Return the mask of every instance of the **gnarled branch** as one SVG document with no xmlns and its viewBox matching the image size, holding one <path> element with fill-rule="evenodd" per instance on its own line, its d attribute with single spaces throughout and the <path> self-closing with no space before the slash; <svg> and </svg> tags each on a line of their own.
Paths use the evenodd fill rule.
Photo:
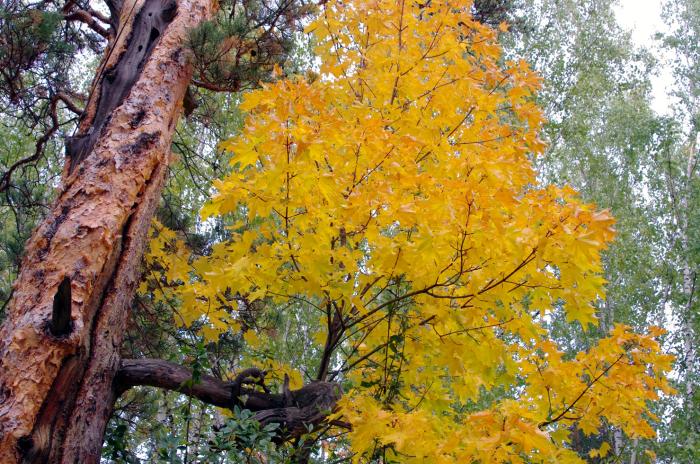
<svg viewBox="0 0 700 464">
<path fill-rule="evenodd" d="M 221 407 L 231 408 L 236 405 L 254 412 L 253 418 L 263 426 L 273 423 L 280 425 L 280 440 L 287 440 L 295 438 L 308 431 L 307 425 L 315 427 L 325 422 L 327 418 L 336 408 L 337 401 L 342 397 L 341 387 L 336 383 L 328 382 L 312 382 L 297 390 L 286 391 L 280 394 L 270 393 L 246 387 L 244 383 L 234 389 L 234 382 L 227 382 L 204 374 L 197 383 L 192 382 L 192 372 L 187 368 L 167 361 L 156 359 L 124 359 L 121 364 L 116 380 L 116 388 L 121 393 L 134 386 L 150 386 L 178 392 L 198 399 L 206 403 Z"/>
</svg>

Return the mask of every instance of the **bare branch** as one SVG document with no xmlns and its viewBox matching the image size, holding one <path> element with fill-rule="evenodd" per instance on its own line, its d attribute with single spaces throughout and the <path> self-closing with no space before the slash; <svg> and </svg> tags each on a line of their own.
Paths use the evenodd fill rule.
<svg viewBox="0 0 700 464">
<path fill-rule="evenodd" d="M 63 92 L 58 92 L 55 96 L 55 98 L 61 101 L 65 104 L 66 108 L 78 116 L 82 115 L 83 110 L 77 106 L 67 94 Z"/>
<path fill-rule="evenodd" d="M 52 124 L 49 128 L 36 142 L 34 155 L 19 160 L 9 167 L 5 173 L 0 178 L 0 193 L 8 189 L 11 183 L 11 177 L 15 170 L 24 165 L 35 161 L 39 159 L 43 153 L 45 145 L 48 141 L 58 129 L 60 125 L 56 111 L 56 106 L 59 99 L 58 96 L 54 96 L 50 102 L 50 111 L 49 111 Z"/>
<path fill-rule="evenodd" d="M 85 10 L 79 9 L 67 14 L 63 16 L 66 21 L 77 21 L 81 22 L 85 24 L 91 29 L 106 39 L 112 38 L 110 32 L 101 25 L 90 12 Z"/>
</svg>

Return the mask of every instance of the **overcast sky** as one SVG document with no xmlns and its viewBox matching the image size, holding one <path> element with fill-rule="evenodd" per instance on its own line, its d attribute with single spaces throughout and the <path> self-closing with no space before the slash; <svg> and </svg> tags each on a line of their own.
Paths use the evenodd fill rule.
<svg viewBox="0 0 700 464">
<path fill-rule="evenodd" d="M 620 5 L 616 11 L 618 20 L 621 25 L 632 32 L 632 37 L 636 43 L 649 49 L 655 54 L 660 53 L 653 40 L 653 35 L 658 32 L 664 32 L 668 30 L 661 17 L 661 0 L 620 0 Z M 670 102 L 666 91 L 673 81 L 667 68 L 662 67 L 660 73 L 652 78 L 654 100 L 652 106 L 658 113 L 668 113 Z"/>
</svg>

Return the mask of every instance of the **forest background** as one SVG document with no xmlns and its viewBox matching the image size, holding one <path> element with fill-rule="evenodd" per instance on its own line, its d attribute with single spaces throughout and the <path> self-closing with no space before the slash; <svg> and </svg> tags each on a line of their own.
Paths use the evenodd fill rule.
<svg viewBox="0 0 700 464">
<path fill-rule="evenodd" d="M 612 426 L 592 438 L 581 437 L 574 447 L 583 457 L 599 460 L 589 454 L 603 441 L 611 443 L 610 462 L 642 462 L 654 459 L 642 450 L 652 450 L 659 462 L 691 463 L 700 461 L 700 362 L 698 342 L 700 327 L 696 283 L 700 262 L 700 225 L 697 147 L 700 130 L 700 3 L 696 0 L 669 0 L 662 4 L 666 27 L 649 49 L 637 45 L 615 16 L 617 1 L 516 0 L 499 3 L 498 15 L 488 19 L 496 26 L 505 20 L 511 27 L 499 36 L 508 57 L 524 57 L 545 80 L 537 98 L 547 118 L 543 136 L 548 145 L 537 165 L 542 181 L 575 187 L 585 200 L 611 210 L 616 219 L 617 238 L 604 257 L 608 298 L 598 306 L 599 328 L 587 333 L 564 321 L 551 321 L 558 342 L 573 353 L 591 347 L 617 323 L 625 323 L 640 331 L 651 324 L 667 328 L 663 348 L 677 357 L 671 379 L 679 394 L 655 404 L 657 439 L 632 441 Z M 59 105 L 57 126 L 50 116 L 50 96 L 37 93 L 21 107 L 0 115 L 0 164 L 3 174 L 20 159 L 33 158 L 2 179 L 0 213 L 0 294 L 3 310 L 9 299 L 27 238 L 52 202 L 63 168 L 64 138 L 72 133 L 76 116 L 69 106 Z M 227 153 L 218 144 L 240 132 L 244 115 L 238 106 L 241 92 L 213 93 L 202 86 L 190 87 L 198 106 L 178 125 L 173 142 L 174 159 L 158 211 L 158 221 L 175 232 L 192 249 L 204 253 L 208 246 L 226 235 L 225 223 L 201 220 L 199 212 L 210 195 L 212 182 L 228 173 Z M 122 397 L 108 428 L 103 455 L 106 462 L 176 462 L 221 459 L 220 430 L 251 427 L 244 414 L 223 428 L 226 418 L 218 411 L 180 394 L 141 388 Z M 235 367 L 228 364 L 240 347 L 236 338 L 213 347 L 196 331 L 182 328 L 168 303 L 148 296 L 149 286 L 145 283 L 136 299 L 124 350 L 130 358 L 148 357 L 169 359 L 194 368 L 228 371 Z M 32 31 L 51 48 L 32 78 L 36 84 L 51 80 L 60 67 L 78 93 L 87 91 L 100 49 L 98 36 L 73 48 L 51 38 L 55 28 Z M 312 322 L 280 319 L 263 321 L 267 329 L 285 333 L 278 344 L 269 347 L 266 357 L 303 368 L 303 326 Z M 308 41 L 300 34 L 293 39 L 295 48 L 284 64 L 284 73 L 313 73 L 315 64 Z M 663 72 L 669 75 L 670 110 L 662 115 L 654 110 L 651 77 Z M 268 450 L 268 459 L 275 455 L 269 434 L 258 430 L 248 433 L 256 449 Z M 2 93 L 5 108 L 18 101 L 9 77 L 4 74 Z M 43 140 L 39 156 L 33 157 L 37 140 Z"/>
</svg>

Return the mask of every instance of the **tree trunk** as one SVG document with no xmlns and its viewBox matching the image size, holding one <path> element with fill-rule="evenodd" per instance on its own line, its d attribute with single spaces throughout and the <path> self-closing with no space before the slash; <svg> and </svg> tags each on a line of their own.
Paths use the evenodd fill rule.
<svg viewBox="0 0 700 464">
<path fill-rule="evenodd" d="M 210 0 L 127 0 L 122 4 L 110 3 L 113 14 L 119 12 L 118 30 L 110 44 L 94 82 L 92 95 L 79 128 L 79 135 L 68 142 L 64 186 L 46 219 L 42 222 L 26 245 L 25 253 L 4 324 L 0 330 L 0 462 L 98 463 L 103 433 L 114 403 L 113 380 L 120 363 L 119 350 L 150 220 L 157 205 L 167 169 L 171 139 L 191 75 L 185 44 L 187 32 L 210 14 Z"/>
<path fill-rule="evenodd" d="M 696 141 L 699 134 L 692 131 L 688 149 L 688 158 L 686 164 L 685 183 L 680 200 L 680 229 L 682 249 L 682 291 L 685 302 L 685 309 L 681 316 L 683 340 L 683 352 L 686 369 L 685 402 L 691 405 L 695 386 L 696 360 L 696 340 L 694 328 L 692 323 L 693 317 L 694 296 L 696 284 L 696 271 L 692 268 L 691 259 L 691 245 L 689 237 L 689 199 L 691 192 L 696 163 L 697 151 Z"/>
</svg>

